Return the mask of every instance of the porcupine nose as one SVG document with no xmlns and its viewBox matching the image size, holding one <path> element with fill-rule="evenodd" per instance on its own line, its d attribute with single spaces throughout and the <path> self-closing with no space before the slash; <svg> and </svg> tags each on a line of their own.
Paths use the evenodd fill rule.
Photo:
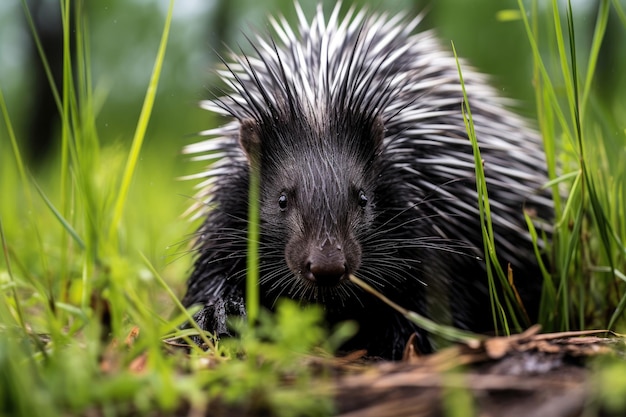
<svg viewBox="0 0 626 417">
<path fill-rule="evenodd" d="M 326 244 L 320 248 L 313 249 L 309 255 L 304 276 L 318 285 L 323 286 L 333 286 L 338 285 L 343 278 L 347 271 L 346 264 L 346 260 L 341 246 L 336 244 Z"/>
</svg>

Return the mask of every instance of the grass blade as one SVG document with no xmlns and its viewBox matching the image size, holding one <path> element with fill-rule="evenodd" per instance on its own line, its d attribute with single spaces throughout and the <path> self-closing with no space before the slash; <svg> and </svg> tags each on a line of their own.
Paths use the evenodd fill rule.
<svg viewBox="0 0 626 417">
<path fill-rule="evenodd" d="M 35 187 L 42 199 L 50 210 L 59 221 L 63 227 L 70 235 L 78 245 L 81 250 L 85 249 L 85 244 L 76 231 L 72 226 L 63 216 L 56 208 L 48 198 L 44 192 L 33 178 L 32 181 Z"/>
<path fill-rule="evenodd" d="M 508 336 L 511 332 L 511 326 L 518 329 L 522 327 L 520 323 L 529 321 L 522 305 L 518 303 L 513 283 L 504 272 L 497 257 L 493 226 L 491 219 L 491 210 L 488 195 L 488 191 L 481 154 L 475 130 L 469 101 L 465 87 L 461 67 L 453 42 L 452 48 L 457 64 L 458 73 L 463 95 L 462 112 L 467 134 L 472 147 L 476 179 L 477 200 L 483 239 L 488 285 L 496 331 L 500 329 Z M 500 299 L 499 289 L 503 289 L 503 299 Z M 496 276 L 501 285 L 496 285 Z"/>
<path fill-rule="evenodd" d="M 154 103 L 166 50 L 173 13 L 174 0 L 170 0 L 168 11 L 157 55 L 148 87 L 134 135 L 132 144 L 123 175 L 119 193 L 114 208 L 113 215 L 113 219 L 110 226 L 109 236 L 113 241 L 123 213 L 125 204 L 130 186 L 137 163 L 149 121 Z"/>
<path fill-rule="evenodd" d="M 525 27 L 532 51 L 535 62 L 538 66 L 538 70 L 542 77 L 543 88 L 552 106 L 552 109 L 556 117 L 559 122 L 559 126 L 563 129 L 563 135 L 567 138 L 572 138 L 571 131 L 564 114 L 560 107 L 558 98 L 554 87 L 549 75 L 548 71 L 543 62 L 537 41 L 534 36 L 529 22 L 525 8 L 523 4 L 523 0 L 518 0 L 518 5 L 521 11 L 521 17 Z"/>
<path fill-rule="evenodd" d="M 25 331 L 26 327 L 22 310 L 20 298 L 18 296 L 15 284 L 15 280 L 13 274 L 11 266 L 11 261 L 5 236 L 4 229 L 1 216 L 0 217 L 0 239 L 2 246 L 4 256 L 5 260 L 6 270 L 9 280 L 13 285 L 11 285 L 11 295 L 14 301 L 18 324 Z"/>
<path fill-rule="evenodd" d="M 21 0 L 24 13 L 30 31 L 33 37 L 37 51 L 45 72 L 59 114 L 63 113 L 63 108 L 57 87 L 48 61 L 46 57 L 30 11 L 26 0 Z"/>
<path fill-rule="evenodd" d="M 246 309 L 248 317 L 248 322 L 250 326 L 254 326 L 260 310 L 259 279 L 259 251 L 260 229 L 260 210 L 259 206 L 260 196 L 260 172 L 258 164 L 251 164 L 250 171 L 249 191 L 248 200 L 248 228 L 247 251 L 246 297 Z"/>
<path fill-rule="evenodd" d="M 375 296 L 411 321 L 430 333 L 443 338 L 448 341 L 461 342 L 474 346 L 481 340 L 485 338 L 484 336 L 461 330 L 451 326 L 439 324 L 415 312 L 408 310 L 394 302 L 368 284 L 351 274 L 349 280 L 371 294 Z"/>
<path fill-rule="evenodd" d="M 20 176 L 25 191 L 30 205 L 32 206 L 32 199 L 28 185 L 26 170 L 17 141 L 11 120 L 7 108 L 2 89 L 0 87 L 0 108 L 6 125 L 14 156 Z"/>
<path fill-rule="evenodd" d="M 592 84 L 601 46 L 605 36 L 608 21 L 610 6 L 609 0 L 602 0 L 601 3 L 600 10 L 597 17 L 590 54 L 587 71 L 584 84 L 581 105 L 581 116 L 584 120 L 586 112 L 586 107 L 589 100 L 589 96 L 591 92 Z"/>
</svg>

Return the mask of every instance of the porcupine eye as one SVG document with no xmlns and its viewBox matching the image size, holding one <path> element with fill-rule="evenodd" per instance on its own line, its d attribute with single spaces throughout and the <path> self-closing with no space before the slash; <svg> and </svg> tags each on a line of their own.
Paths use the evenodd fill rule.
<svg viewBox="0 0 626 417">
<path fill-rule="evenodd" d="M 278 199 L 278 204 L 281 211 L 285 211 L 287 207 L 287 198 L 286 194 L 282 193 Z"/>
<path fill-rule="evenodd" d="M 368 203 L 368 199 L 363 190 L 360 190 L 359 193 L 359 206 L 363 208 L 366 207 L 367 203 Z"/>
</svg>

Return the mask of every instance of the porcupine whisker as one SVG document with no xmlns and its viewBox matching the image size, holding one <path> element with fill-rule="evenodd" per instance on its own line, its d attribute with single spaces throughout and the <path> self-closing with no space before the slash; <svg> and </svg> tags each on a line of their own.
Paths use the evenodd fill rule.
<svg viewBox="0 0 626 417">
<path fill-rule="evenodd" d="M 289 285 L 284 292 L 291 298 L 297 300 L 316 300 L 318 296 L 318 287 L 308 281 L 304 281 L 299 283 L 295 281 L 289 281 Z"/>
<path fill-rule="evenodd" d="M 390 224 L 395 218 L 399 217 L 401 213 L 397 214 L 393 218 L 388 220 L 383 224 L 380 225 L 366 238 L 371 240 L 375 239 L 379 237 L 378 232 L 380 231 L 384 231 L 383 235 L 388 235 L 389 233 L 407 226 L 411 224 L 424 222 L 438 218 L 440 218 L 444 215 L 438 214 L 425 215 L 418 217 L 408 219 L 401 223 L 399 223 L 390 228 L 386 229 L 384 227 Z M 454 215 L 446 215 L 446 217 L 454 217 Z M 404 213 L 407 210 L 403 210 Z"/>
<path fill-rule="evenodd" d="M 274 301 L 270 304 L 270 308 L 276 308 L 276 302 L 282 298 L 291 298 L 295 300 L 299 300 L 299 297 L 289 296 L 294 293 L 294 291 L 302 288 L 303 287 L 294 281 L 292 275 L 283 275 L 278 278 L 276 283 L 272 287 L 267 290 L 267 294 L 271 295 Z"/>
<path fill-rule="evenodd" d="M 174 264 L 182 259 L 187 257 L 193 254 L 197 251 L 195 249 L 189 248 L 191 249 L 177 251 L 171 254 L 166 255 L 167 260 L 165 265 L 169 266 Z"/>
<path fill-rule="evenodd" d="M 269 288 L 270 291 L 275 290 L 280 284 L 279 280 L 276 280 L 276 278 L 281 276 L 286 278 L 294 275 L 293 274 L 286 265 L 282 265 L 278 264 L 281 265 L 278 267 L 274 265 L 269 265 L 265 268 L 269 271 L 260 277 L 259 283 L 260 285 L 271 284 Z"/>
<path fill-rule="evenodd" d="M 364 304 L 362 299 L 359 294 L 355 291 L 356 287 L 353 285 L 343 285 L 338 289 L 340 290 L 339 297 L 342 302 L 342 306 L 346 306 L 346 300 L 356 300 L 361 308 L 365 308 L 365 304 Z"/>
<path fill-rule="evenodd" d="M 442 184 L 425 196 L 419 201 L 412 204 L 407 207 L 403 208 L 398 211 L 396 215 L 390 219 L 384 224 L 380 225 L 383 227 L 387 225 L 403 214 L 420 206 L 421 205 L 429 203 L 433 203 L 441 201 L 452 201 L 456 198 L 452 197 L 445 197 L 437 196 L 440 197 L 436 199 L 430 198 L 436 195 L 437 190 L 443 189 L 444 186 L 452 184 L 456 182 L 467 180 L 467 178 L 458 178 L 449 180 Z"/>
<path fill-rule="evenodd" d="M 385 229 L 382 227 L 378 227 L 373 230 L 371 234 L 362 238 L 363 242 L 366 243 L 372 242 L 378 244 L 381 242 L 381 237 L 390 242 L 392 241 L 388 237 L 395 231 L 402 231 L 407 226 L 413 224 L 420 224 L 424 223 L 428 220 L 442 216 L 434 214 L 429 216 L 421 216 L 417 218 L 410 219 L 398 224 L 392 228 Z M 474 246 L 463 240 L 446 238 L 441 236 L 419 236 L 410 240 L 400 237 L 396 239 L 400 240 L 408 244 L 412 241 L 420 241 L 428 239 L 434 240 L 441 239 L 441 242 L 455 243 L 460 247 L 471 248 Z M 446 216 L 450 218 L 455 216 Z"/>
<path fill-rule="evenodd" d="M 381 256 L 378 254 L 368 254 L 368 261 L 363 263 L 359 269 L 360 270 L 364 270 L 368 269 L 379 270 L 383 272 L 390 271 L 406 272 L 407 265 L 411 269 L 421 267 L 422 261 L 414 259 L 408 260 L 395 255 L 389 254 L 386 256 Z"/>
<path fill-rule="evenodd" d="M 267 289 L 268 293 L 276 293 L 277 298 L 281 296 L 283 292 L 285 292 L 288 286 L 292 285 L 294 277 L 293 273 L 289 269 L 284 270 L 283 269 L 279 270 L 276 270 L 269 274 L 267 279 L 259 283 L 262 285 L 271 284 Z"/>
<path fill-rule="evenodd" d="M 427 249 L 434 250 L 451 254 L 478 259 L 475 255 L 466 252 L 459 249 L 475 249 L 475 248 L 466 243 L 465 245 L 459 245 L 455 246 L 444 240 L 442 242 L 436 243 L 425 243 L 421 242 L 418 244 L 404 244 L 400 247 L 403 249 Z"/>
<path fill-rule="evenodd" d="M 404 281 L 401 275 L 397 273 L 391 269 L 381 270 L 383 269 L 365 268 L 361 268 L 360 271 L 363 280 L 370 283 L 372 285 L 382 291 L 386 286 L 395 287 L 394 283 L 400 283 Z M 423 284 L 423 282 L 419 281 Z"/>
</svg>

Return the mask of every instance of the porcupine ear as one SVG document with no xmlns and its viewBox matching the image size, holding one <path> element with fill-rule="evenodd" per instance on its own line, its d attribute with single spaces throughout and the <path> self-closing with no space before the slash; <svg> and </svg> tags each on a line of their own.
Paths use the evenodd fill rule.
<svg viewBox="0 0 626 417">
<path fill-rule="evenodd" d="M 246 155 L 250 165 L 258 163 L 260 161 L 261 143 L 261 138 L 259 130 L 259 126 L 255 120 L 251 119 L 244 119 L 240 121 L 239 139 L 240 143 Z"/>
</svg>

